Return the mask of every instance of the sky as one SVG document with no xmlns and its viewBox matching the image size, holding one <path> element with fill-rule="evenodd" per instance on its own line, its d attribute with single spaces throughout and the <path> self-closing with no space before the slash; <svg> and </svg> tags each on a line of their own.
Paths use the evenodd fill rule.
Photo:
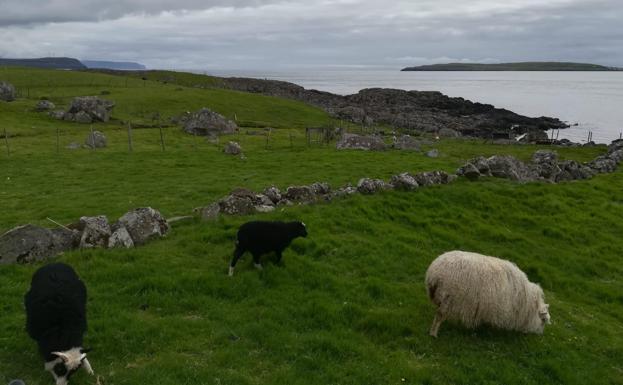
<svg viewBox="0 0 623 385">
<path fill-rule="evenodd" d="M 235 69 L 360 68 L 401 68 L 406 66 L 448 62 L 573 61 L 623 67 L 623 0 L 233 0 L 174 0 L 0 0 L 0 57 L 21 57 L 66 56 L 82 59 L 136 61 L 151 68 L 208 70 L 213 69 Z"/>
</svg>

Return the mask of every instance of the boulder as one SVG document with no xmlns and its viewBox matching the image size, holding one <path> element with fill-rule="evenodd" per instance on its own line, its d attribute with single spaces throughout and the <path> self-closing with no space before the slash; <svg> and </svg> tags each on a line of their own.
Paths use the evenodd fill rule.
<svg viewBox="0 0 623 385">
<path fill-rule="evenodd" d="M 561 171 L 555 178 L 556 183 L 557 182 L 569 180 L 590 179 L 595 175 L 595 171 L 589 167 L 582 165 L 576 161 L 572 160 L 567 160 L 559 163 L 558 165 Z"/>
<path fill-rule="evenodd" d="M 330 194 L 331 190 L 329 183 L 325 182 L 316 182 L 309 186 L 315 195 L 325 195 Z"/>
<path fill-rule="evenodd" d="M 134 247 L 134 243 L 129 233 L 125 227 L 120 222 L 116 222 L 111 228 L 112 232 L 108 240 L 107 248 L 130 248 Z"/>
<path fill-rule="evenodd" d="M 105 135 L 101 132 L 99 131 L 93 131 L 88 134 L 88 135 L 85 141 L 85 145 L 90 148 L 103 148 L 107 147 L 107 139 Z"/>
<path fill-rule="evenodd" d="M 194 211 L 199 214 L 201 220 L 205 221 L 209 221 L 216 220 L 218 217 L 220 213 L 220 205 L 217 201 L 216 203 L 213 203 L 208 206 L 195 209 Z"/>
<path fill-rule="evenodd" d="M 558 156 L 556 152 L 547 150 L 538 150 L 533 154 L 532 159 L 533 166 L 532 168 L 537 175 L 542 178 L 549 180 L 555 180 L 558 174 L 562 171 L 558 165 Z"/>
<path fill-rule="evenodd" d="M 242 153 L 242 149 L 240 145 L 236 142 L 231 141 L 224 147 L 223 151 L 225 154 L 234 155 L 239 155 Z"/>
<path fill-rule="evenodd" d="M 341 150 L 346 149 L 350 149 L 367 150 L 376 151 L 385 150 L 387 147 L 382 138 L 377 136 L 363 136 L 355 134 L 351 134 L 345 133 L 340 140 L 336 144 L 337 149 Z"/>
<path fill-rule="evenodd" d="M 218 201 L 219 208 L 219 212 L 230 215 L 247 215 L 251 214 L 255 212 L 255 206 L 253 201 L 253 197 L 232 194 Z"/>
<path fill-rule="evenodd" d="M 408 173 L 400 173 L 402 174 L 392 176 L 390 183 L 395 189 L 405 190 L 409 191 L 418 189 L 418 183 L 412 175 Z"/>
<path fill-rule="evenodd" d="M 55 104 L 48 100 L 40 100 L 36 105 L 35 109 L 39 112 L 49 111 L 54 110 L 55 106 Z"/>
<path fill-rule="evenodd" d="M 60 120 L 64 120 L 64 119 L 66 112 L 62 110 L 53 110 L 48 113 L 49 116 L 55 119 Z"/>
<path fill-rule="evenodd" d="M 221 115 L 206 108 L 204 108 L 199 111 L 191 115 L 185 119 L 183 130 L 190 134 L 202 136 L 212 136 L 220 134 L 234 134 L 238 128 L 236 124 L 232 121 L 227 119 Z"/>
<path fill-rule="evenodd" d="M 0 81 L 0 101 L 3 101 L 10 102 L 16 99 L 16 92 L 15 87 L 11 84 L 7 82 L 3 81 Z"/>
<path fill-rule="evenodd" d="M 599 173 L 610 173 L 616 171 L 617 167 L 617 162 L 614 160 L 606 156 L 601 156 L 588 163 L 588 167 L 589 167 Z"/>
<path fill-rule="evenodd" d="M 457 171 L 457 174 L 462 175 L 473 181 L 478 179 L 481 175 L 480 171 L 478 169 L 475 165 L 471 163 L 467 163 L 467 164 Z"/>
<path fill-rule="evenodd" d="M 392 189 L 392 185 L 389 184 L 382 180 L 378 179 L 363 178 L 358 181 L 357 187 L 357 191 L 363 194 L 373 194 L 382 191 Z"/>
<path fill-rule="evenodd" d="M 280 191 L 277 187 L 273 186 L 266 188 L 263 193 L 265 195 L 275 204 L 277 204 L 282 198 L 281 192 Z"/>
<path fill-rule="evenodd" d="M 428 151 L 427 151 L 425 155 L 430 158 L 435 158 L 439 157 L 439 151 L 436 149 L 432 149 Z"/>
<path fill-rule="evenodd" d="M 316 198 L 313 191 L 311 187 L 307 186 L 291 186 L 288 187 L 284 196 L 287 199 L 294 202 L 305 203 L 313 202 Z"/>
<path fill-rule="evenodd" d="M 73 115 L 73 121 L 78 122 L 76 123 L 88 124 L 93 123 L 93 119 L 92 118 L 87 112 L 83 111 L 79 111 Z"/>
<path fill-rule="evenodd" d="M 164 217 L 156 210 L 150 207 L 139 208 L 125 214 L 119 219 L 119 223 L 126 228 L 130 235 L 135 246 L 136 245 L 142 245 L 154 238 L 162 237 L 167 234 L 170 229 L 169 225 Z"/>
<path fill-rule="evenodd" d="M 433 171 L 431 172 L 424 172 L 416 174 L 414 177 L 419 186 L 429 186 L 434 185 L 447 184 L 452 182 L 456 179 L 456 175 L 451 175 L 443 171 Z"/>
<path fill-rule="evenodd" d="M 349 184 L 347 186 L 339 188 L 336 190 L 331 194 L 333 198 L 338 197 L 344 197 L 349 196 L 355 194 L 358 190 L 354 187 Z"/>
<path fill-rule="evenodd" d="M 421 151 L 421 142 L 409 135 L 402 135 L 394 138 L 393 147 L 398 150 L 415 151 Z"/>
<path fill-rule="evenodd" d="M 61 228 L 52 230 L 36 226 L 30 224 L 15 228 L 0 236 L 0 264 L 22 263 L 29 263 L 55 256 L 61 253 L 76 248 L 79 242 L 80 236 L 78 231 Z"/>
<path fill-rule="evenodd" d="M 102 99 L 96 96 L 86 96 L 84 97 L 77 97 L 73 99 L 69 108 L 68 113 L 74 115 L 68 120 L 77 121 L 86 122 L 86 115 L 90 116 L 90 121 L 87 123 L 94 122 L 108 122 L 115 104 L 113 101 Z"/>
<path fill-rule="evenodd" d="M 537 175 L 524 163 L 512 156 L 505 156 L 495 155 L 487 159 L 487 163 L 490 171 L 491 176 L 525 182 L 537 179 Z"/>
<path fill-rule="evenodd" d="M 443 127 L 445 128 L 441 128 L 438 132 L 438 136 L 444 138 L 456 138 L 461 136 L 460 132 L 457 131 L 453 129 L 447 128 Z"/>
<path fill-rule="evenodd" d="M 90 217 L 81 217 L 79 221 L 79 228 L 82 233 L 79 246 L 82 248 L 93 248 L 106 247 L 111 235 L 111 229 L 106 216 L 100 215 L 102 216 Z"/>
</svg>

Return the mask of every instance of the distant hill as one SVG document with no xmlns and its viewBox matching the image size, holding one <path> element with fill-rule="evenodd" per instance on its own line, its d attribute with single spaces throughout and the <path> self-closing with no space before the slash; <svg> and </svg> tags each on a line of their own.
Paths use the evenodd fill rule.
<svg viewBox="0 0 623 385">
<path fill-rule="evenodd" d="M 65 57 L 44 57 L 46 58 L 24 59 L 16 59 L 0 58 L 0 66 L 11 66 L 30 67 L 50 69 L 69 69 L 73 70 L 80 69 L 86 69 L 86 66 L 77 59 Z"/>
<path fill-rule="evenodd" d="M 483 64 L 479 63 L 454 63 L 425 65 L 405 68 L 401 71 L 619 71 L 623 70 L 622 68 L 610 67 L 593 64 L 565 62 L 519 62 L 517 63 Z"/>
<path fill-rule="evenodd" d="M 131 62 L 102 61 L 95 60 L 80 60 L 86 67 L 94 69 L 100 69 L 123 70 L 145 70 L 146 68 L 145 66 L 139 63 Z"/>
</svg>

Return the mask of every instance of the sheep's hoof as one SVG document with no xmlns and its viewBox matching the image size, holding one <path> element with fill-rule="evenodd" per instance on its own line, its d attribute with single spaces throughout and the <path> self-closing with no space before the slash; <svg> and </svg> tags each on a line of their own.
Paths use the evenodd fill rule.
<svg viewBox="0 0 623 385">
<path fill-rule="evenodd" d="M 229 269 L 228 276 L 232 277 L 234 274 L 234 267 L 231 267 L 230 265 Z"/>
<path fill-rule="evenodd" d="M 258 263 L 259 264 L 254 264 L 255 268 L 259 270 L 263 270 L 263 269 L 262 265 Z"/>
</svg>

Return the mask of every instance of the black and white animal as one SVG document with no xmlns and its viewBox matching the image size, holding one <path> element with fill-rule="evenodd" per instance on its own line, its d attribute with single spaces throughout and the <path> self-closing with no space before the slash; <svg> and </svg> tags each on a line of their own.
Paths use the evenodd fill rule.
<svg viewBox="0 0 623 385">
<path fill-rule="evenodd" d="M 83 335 L 87 329 L 86 306 L 87 293 L 85 285 L 70 266 L 62 263 L 53 263 L 38 269 L 33 276 L 30 289 L 25 296 L 26 320 L 26 328 L 29 335 L 37 342 L 39 350 L 45 361 L 44 368 L 53 375 L 56 385 L 66 385 L 71 375 L 75 373 L 82 366 L 90 374 L 94 374 L 87 357 L 88 349 L 83 348 Z"/>
<path fill-rule="evenodd" d="M 243 254 L 248 251 L 252 254 L 255 267 L 261 270 L 260 256 L 270 252 L 275 252 L 277 257 L 277 263 L 281 260 L 283 252 L 295 238 L 308 236 L 304 222 L 256 221 L 244 223 L 239 229 L 237 235 L 236 248 L 229 269 L 229 275 L 233 276 L 236 263 Z"/>
</svg>

